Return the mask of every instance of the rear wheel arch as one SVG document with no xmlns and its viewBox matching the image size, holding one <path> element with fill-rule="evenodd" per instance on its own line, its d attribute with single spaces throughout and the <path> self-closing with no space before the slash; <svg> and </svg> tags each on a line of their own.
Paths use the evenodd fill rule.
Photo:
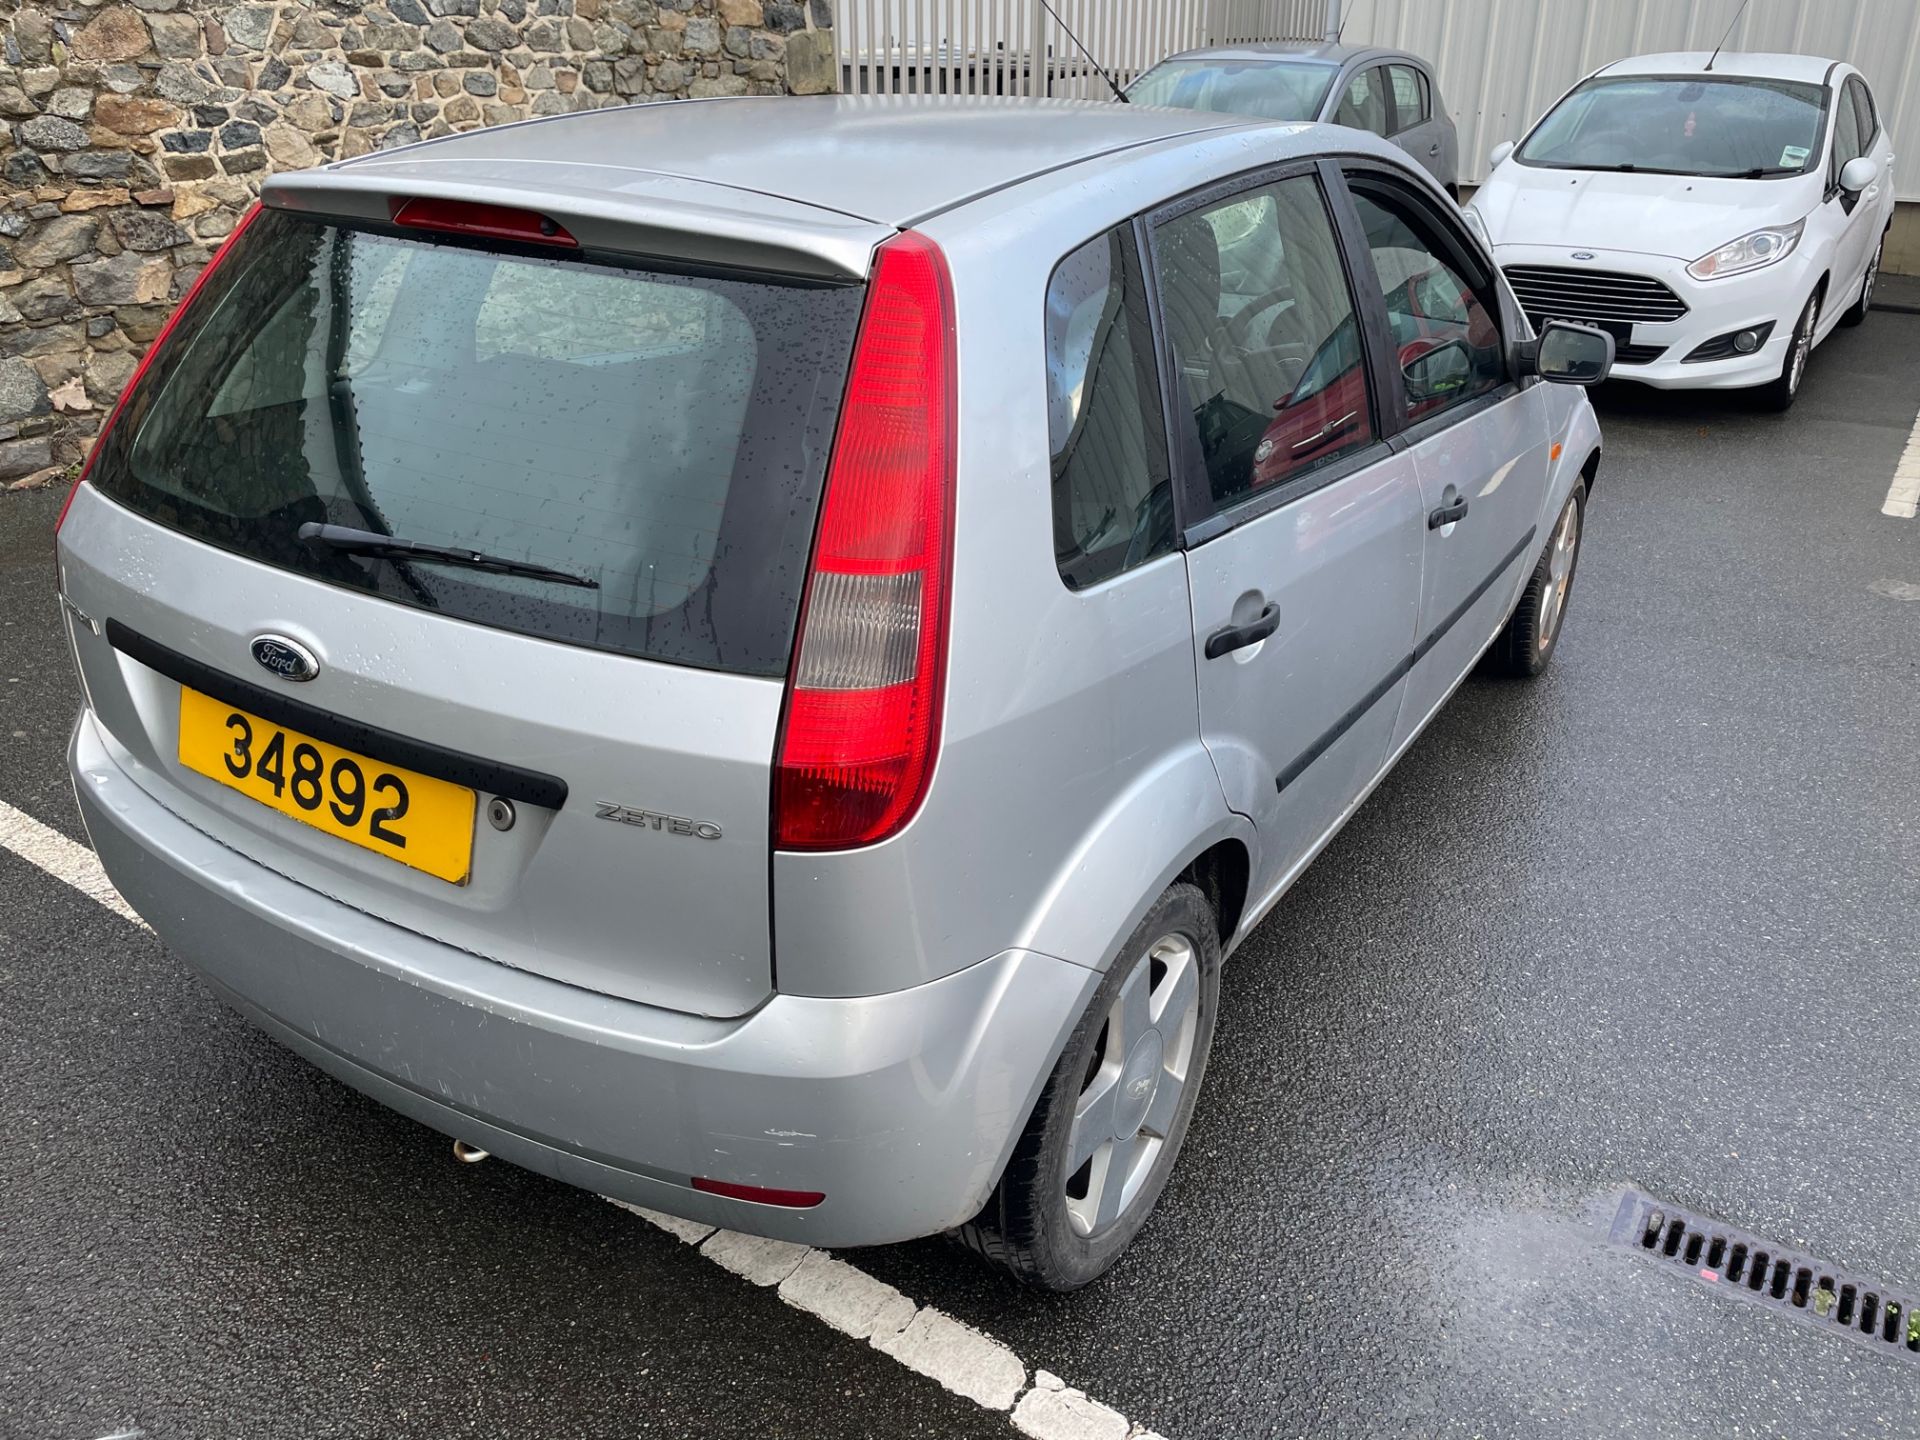
<svg viewBox="0 0 1920 1440">
<path fill-rule="evenodd" d="M 1212 757 L 1195 737 L 1140 773 L 1112 802 L 1053 871 L 1036 908 L 1005 943 L 1104 972 L 1157 898 L 1221 842 L 1236 841 L 1248 855 L 1256 843 L 1251 822 L 1228 807 Z M 1232 895 L 1230 868 L 1221 867 L 1222 896 Z M 1162 836 L 1177 843 L 1153 843 Z"/>
</svg>

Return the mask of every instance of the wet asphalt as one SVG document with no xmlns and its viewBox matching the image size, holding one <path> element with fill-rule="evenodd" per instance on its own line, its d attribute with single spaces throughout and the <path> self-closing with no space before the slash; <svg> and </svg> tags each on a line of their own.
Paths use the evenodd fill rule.
<svg viewBox="0 0 1920 1440">
<path fill-rule="evenodd" d="M 1618 1192 L 1631 1184 L 1920 1297 L 1920 524 L 1878 513 L 1920 403 L 1920 317 L 1881 313 L 1817 351 L 1799 407 L 1779 418 L 1739 401 L 1612 389 L 1599 397 L 1608 445 L 1560 653 L 1535 685 L 1471 681 L 1227 969 L 1221 1026 L 1187 1154 L 1142 1242 L 1092 1291 L 1052 1298 L 1013 1289 L 939 1241 L 850 1254 L 864 1268 L 974 1324 L 1172 1440 L 1261 1435 L 1904 1435 L 1920 1413 L 1920 1355 L 1857 1344 L 1750 1305 L 1604 1242 Z M 441 1139 L 325 1079 L 218 1007 L 153 939 L 10 855 L 0 856 L 0 1437 L 95 1437 L 138 1425 L 150 1435 L 1007 1435 L 1007 1424 L 731 1277 L 600 1201 L 502 1165 L 455 1168 Z M 50 531 L 58 496 L 0 494 L 0 799 L 78 838 L 61 752 L 77 700 L 51 597 Z"/>
</svg>

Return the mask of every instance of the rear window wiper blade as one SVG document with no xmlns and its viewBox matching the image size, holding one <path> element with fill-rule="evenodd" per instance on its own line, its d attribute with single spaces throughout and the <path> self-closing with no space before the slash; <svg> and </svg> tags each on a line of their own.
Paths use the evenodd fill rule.
<svg viewBox="0 0 1920 1440">
<path fill-rule="evenodd" d="M 327 550 L 338 554 L 439 563 L 519 577 L 538 579 L 584 588 L 600 588 L 598 580 L 542 565 L 489 554 L 462 547 L 437 545 L 339 525 L 305 522 L 298 528 L 298 539 L 311 551 Z"/>
</svg>

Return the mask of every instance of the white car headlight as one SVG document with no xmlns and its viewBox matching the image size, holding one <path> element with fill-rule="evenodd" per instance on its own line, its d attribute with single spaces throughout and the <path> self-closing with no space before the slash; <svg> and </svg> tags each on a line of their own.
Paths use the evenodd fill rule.
<svg viewBox="0 0 1920 1440">
<path fill-rule="evenodd" d="M 1483 217 L 1471 201 L 1462 211 L 1463 218 L 1468 228 L 1486 247 L 1491 252 L 1493 248 L 1490 232 Z"/>
<path fill-rule="evenodd" d="M 1779 226 L 1758 230 L 1731 242 L 1690 264 L 1686 270 L 1694 279 L 1704 281 L 1763 268 L 1786 258 L 1795 249 L 1804 229 L 1804 221 L 1785 226 Z"/>
</svg>

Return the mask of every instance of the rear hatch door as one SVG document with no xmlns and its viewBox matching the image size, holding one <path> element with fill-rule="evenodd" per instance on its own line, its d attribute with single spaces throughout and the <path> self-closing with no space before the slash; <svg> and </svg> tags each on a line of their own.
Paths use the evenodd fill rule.
<svg viewBox="0 0 1920 1440">
<path fill-rule="evenodd" d="M 714 1016 L 745 1013 L 771 992 L 769 889 L 770 770 L 807 556 L 862 293 L 858 285 L 640 260 L 567 243 L 565 229 L 529 242 L 262 210 L 192 302 L 110 431 L 60 535 L 64 590 L 91 623 L 74 626 L 91 706 L 124 764 L 165 804 L 239 852 L 343 902 L 468 951 L 609 994 Z"/>
</svg>

